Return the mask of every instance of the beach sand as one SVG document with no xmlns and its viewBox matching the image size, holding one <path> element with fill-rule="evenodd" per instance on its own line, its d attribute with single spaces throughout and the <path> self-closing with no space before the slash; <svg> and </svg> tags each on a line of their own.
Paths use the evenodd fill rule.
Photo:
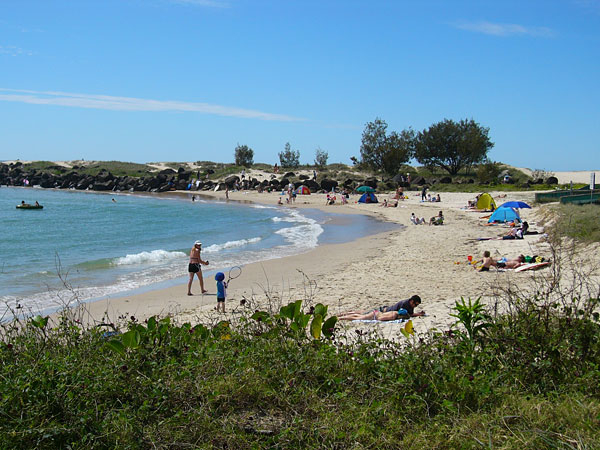
<svg viewBox="0 0 600 450">
<path fill-rule="evenodd" d="M 382 207 L 378 204 L 357 204 L 358 196 L 351 196 L 349 204 L 326 206 L 326 194 L 298 196 L 295 203 L 280 208 L 317 208 L 334 213 L 365 214 L 404 225 L 395 230 L 341 244 L 322 245 L 304 254 L 245 265 L 240 277 L 232 281 L 227 292 L 227 319 L 239 317 L 239 311 L 246 307 L 263 310 L 301 299 L 328 305 L 330 315 L 350 310 L 367 310 L 391 304 L 417 293 L 424 301 L 416 311 L 424 310 L 427 315 L 413 319 L 416 330 L 421 333 L 431 329 L 446 330 L 456 320 L 450 316 L 454 303 L 462 298 L 481 298 L 490 305 L 501 286 L 517 285 L 521 288 L 528 285 L 535 289 L 541 278 L 552 276 L 552 268 L 525 272 L 503 271 L 477 272 L 468 264 L 467 256 L 479 261 L 484 250 L 489 250 L 494 257 L 514 258 L 521 254 L 551 257 L 551 251 L 538 222 L 542 212 L 540 207 L 521 210 L 522 218 L 528 221 L 532 230 L 538 230 L 540 234 L 527 236 L 522 240 L 498 240 L 478 241 L 477 238 L 496 237 L 510 230 L 503 226 L 486 226 L 487 220 L 479 218 L 487 214 L 463 209 L 476 195 L 467 193 L 441 193 L 442 203 L 422 203 L 417 192 L 407 192 L 408 199 L 399 202 L 398 208 Z M 86 304 L 90 314 L 96 321 L 106 314 L 111 321 L 132 316 L 139 321 L 153 315 L 172 315 L 181 321 L 213 323 L 225 317 L 215 314 L 216 288 L 212 277 L 205 277 L 205 285 L 210 293 L 200 296 L 198 281 L 194 281 L 193 290 L 197 295 L 188 296 L 186 283 L 168 288 Z M 230 201 L 248 201 L 270 205 L 276 204 L 280 194 L 249 192 L 230 192 Z M 376 329 L 389 338 L 399 337 L 401 325 L 394 323 L 371 324 L 346 322 L 344 326 Z M 498 204 L 511 200 L 520 200 L 533 204 L 534 192 L 492 193 Z M 446 218 L 443 226 L 413 225 L 409 219 L 412 212 L 428 220 L 441 210 Z M 226 193 L 220 191 L 201 194 L 223 200 Z M 594 246 L 589 258 L 598 260 L 598 246 Z M 380 202 L 393 194 L 378 194 Z M 246 306 L 240 306 L 241 300 L 246 300 Z"/>
</svg>

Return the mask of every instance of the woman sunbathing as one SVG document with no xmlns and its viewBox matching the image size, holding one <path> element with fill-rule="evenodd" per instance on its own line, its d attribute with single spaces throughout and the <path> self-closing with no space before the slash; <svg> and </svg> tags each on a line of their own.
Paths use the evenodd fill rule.
<svg viewBox="0 0 600 450">
<path fill-rule="evenodd" d="M 483 255 L 483 265 L 477 271 L 489 271 L 491 266 L 495 267 L 500 268 L 514 269 L 522 265 L 525 261 L 524 255 L 520 255 L 520 256 L 514 259 L 503 261 L 497 261 L 491 257 L 489 251 L 485 251 Z"/>
<path fill-rule="evenodd" d="M 417 295 L 413 295 L 410 299 L 400 301 L 390 306 L 383 306 L 374 310 L 365 312 L 357 311 L 353 311 L 341 314 L 338 318 L 340 320 L 371 320 L 386 321 L 395 320 L 399 318 L 404 318 L 424 316 L 426 312 L 422 311 L 415 313 L 413 309 L 421 304 L 421 298 Z"/>
</svg>

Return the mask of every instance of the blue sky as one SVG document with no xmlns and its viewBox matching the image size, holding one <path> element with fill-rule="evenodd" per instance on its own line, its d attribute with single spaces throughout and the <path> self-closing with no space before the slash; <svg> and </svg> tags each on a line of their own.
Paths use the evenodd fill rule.
<svg viewBox="0 0 600 450">
<path fill-rule="evenodd" d="M 493 160 L 523 167 L 558 171 L 600 169 L 600 0 L 487 1 L 419 0 L 43 0 L 0 0 L 0 160 L 21 159 L 71 160 L 76 158 L 142 162 L 207 160 L 232 162 L 236 144 L 246 144 L 255 151 L 255 162 L 275 163 L 286 142 L 301 152 L 301 163 L 313 163 L 317 147 L 329 153 L 329 162 L 350 163 L 350 156 L 358 156 L 364 124 L 380 116 L 392 132 L 411 127 L 418 131 L 446 118 L 456 120 L 471 118 L 489 129 L 495 146 L 488 155 Z"/>
</svg>

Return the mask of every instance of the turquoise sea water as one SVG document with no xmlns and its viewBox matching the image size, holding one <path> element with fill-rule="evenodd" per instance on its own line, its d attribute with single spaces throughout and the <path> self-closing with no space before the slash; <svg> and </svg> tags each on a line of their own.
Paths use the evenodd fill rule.
<svg viewBox="0 0 600 450">
<path fill-rule="evenodd" d="M 171 280 L 185 282 L 189 252 L 195 240 L 203 241 L 202 258 L 211 262 L 207 269 L 214 271 L 248 263 L 306 252 L 321 243 L 345 242 L 370 233 L 387 230 L 393 226 L 362 216 L 329 215 L 319 211 L 241 203 L 200 200 L 192 202 L 191 196 L 139 195 L 1 187 L 0 192 L 0 320 L 11 318 L 10 310 L 19 307 L 32 312 L 48 311 L 74 302 L 101 298 Z M 44 210 L 20 210 L 14 207 L 22 201 L 30 203 L 37 201 L 44 206 Z"/>
</svg>

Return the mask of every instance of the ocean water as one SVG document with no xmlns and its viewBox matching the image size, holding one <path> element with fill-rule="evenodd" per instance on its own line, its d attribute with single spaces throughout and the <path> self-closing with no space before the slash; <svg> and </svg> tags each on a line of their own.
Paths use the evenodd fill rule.
<svg viewBox="0 0 600 450">
<path fill-rule="evenodd" d="M 89 301 L 136 290 L 151 288 L 159 283 L 185 283 L 187 279 L 187 265 L 189 252 L 195 240 L 203 241 L 202 258 L 211 262 L 204 269 L 205 276 L 232 266 L 296 254 L 310 250 L 320 243 L 346 242 L 367 234 L 388 230 L 395 227 L 364 216 L 327 214 L 320 211 L 243 203 L 206 200 L 191 201 L 191 196 L 141 195 L 3 187 L 0 191 L 0 321 L 10 319 L 13 311 L 49 312 L 77 301 Z M 37 201 L 45 207 L 41 210 L 21 210 L 14 207 L 22 201 L 29 203 Z"/>
</svg>

